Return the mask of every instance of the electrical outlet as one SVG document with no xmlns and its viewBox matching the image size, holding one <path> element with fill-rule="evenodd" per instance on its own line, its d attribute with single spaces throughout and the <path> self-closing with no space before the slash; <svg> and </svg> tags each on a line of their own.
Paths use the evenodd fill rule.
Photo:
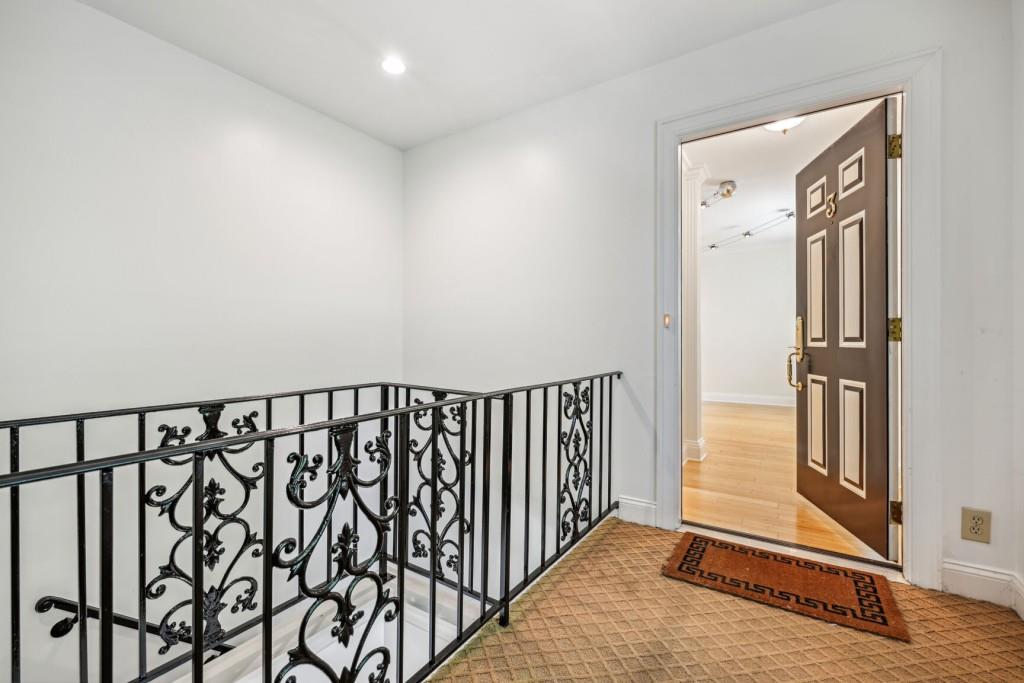
<svg viewBox="0 0 1024 683">
<path fill-rule="evenodd" d="M 984 543 L 990 543 L 991 537 L 991 512 L 986 510 L 981 510 L 963 507 L 962 512 L 961 535 L 963 539 Z"/>
</svg>

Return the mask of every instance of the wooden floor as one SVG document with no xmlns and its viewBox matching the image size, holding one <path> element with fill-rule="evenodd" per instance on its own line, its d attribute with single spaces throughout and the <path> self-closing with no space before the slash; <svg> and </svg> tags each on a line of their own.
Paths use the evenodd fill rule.
<svg viewBox="0 0 1024 683">
<path fill-rule="evenodd" d="M 821 549 L 875 559 L 883 558 L 796 492 L 795 443 L 795 408 L 718 403 L 704 403 L 704 433 L 708 454 L 702 462 L 689 461 L 684 464 L 683 519 Z"/>
</svg>

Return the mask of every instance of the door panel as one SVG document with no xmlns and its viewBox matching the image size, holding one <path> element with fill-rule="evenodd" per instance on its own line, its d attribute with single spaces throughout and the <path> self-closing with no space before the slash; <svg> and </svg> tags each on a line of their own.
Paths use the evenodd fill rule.
<svg viewBox="0 0 1024 683">
<path fill-rule="evenodd" d="M 827 328 L 826 324 L 827 312 L 827 231 L 823 229 L 807 238 L 807 270 L 806 315 L 808 335 L 805 345 L 815 347 L 827 347 Z"/>
<path fill-rule="evenodd" d="M 882 102 L 797 175 L 796 314 L 805 318 L 805 353 L 796 373 L 804 388 L 797 393 L 797 491 L 883 556 L 889 556 L 888 357 L 887 322 L 886 100 Z"/>
<path fill-rule="evenodd" d="M 840 222 L 839 227 L 840 249 L 839 262 L 839 318 L 840 324 L 839 345 L 843 347 L 864 347 L 866 343 L 864 328 L 866 298 L 865 293 L 866 286 L 864 270 L 864 248 L 865 244 L 864 211 Z"/>
<path fill-rule="evenodd" d="M 866 415 L 865 404 L 866 383 L 848 380 L 839 380 L 840 422 L 839 427 L 840 433 L 839 442 L 840 482 L 842 486 L 862 497 L 866 497 L 865 483 L 866 459 Z"/>
<path fill-rule="evenodd" d="M 827 476 L 827 428 L 828 422 L 827 411 L 828 377 L 808 373 L 808 400 L 807 430 L 808 451 L 807 462 L 810 467 Z"/>
</svg>

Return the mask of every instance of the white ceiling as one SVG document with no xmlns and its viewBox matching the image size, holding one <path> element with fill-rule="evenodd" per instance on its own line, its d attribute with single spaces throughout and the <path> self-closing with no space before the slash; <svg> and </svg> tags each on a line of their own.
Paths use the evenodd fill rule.
<svg viewBox="0 0 1024 683">
<path fill-rule="evenodd" d="M 214 0 L 80 0 L 92 6 L 208 60 L 400 148 L 408 148 L 541 102 L 630 72 L 835 2 L 831 0 L 731 0 L 727 3 L 700 0 Z M 381 58 L 393 52 L 404 57 L 409 69 L 402 77 L 389 76 L 380 69 Z"/>
<path fill-rule="evenodd" d="M 722 200 L 701 211 L 702 240 L 705 246 L 750 229 L 780 215 L 781 210 L 795 208 L 795 175 L 868 112 L 879 100 L 874 100 L 825 111 L 808 116 L 803 123 L 784 134 L 765 130 L 760 126 L 685 144 L 684 150 L 691 164 L 707 166 L 712 178 L 703 187 L 705 200 L 713 194 L 722 180 L 730 179 L 737 183 L 737 189 L 731 198 Z M 720 253 L 729 249 L 794 239 L 795 221 L 789 220 L 733 247 L 724 247 Z"/>
</svg>

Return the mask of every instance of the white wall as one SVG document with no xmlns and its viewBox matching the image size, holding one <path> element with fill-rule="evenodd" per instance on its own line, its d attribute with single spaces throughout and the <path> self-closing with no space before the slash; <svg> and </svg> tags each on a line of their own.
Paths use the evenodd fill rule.
<svg viewBox="0 0 1024 683">
<path fill-rule="evenodd" d="M 654 310 L 654 122 L 939 46 L 942 50 L 942 166 L 941 225 L 933 226 L 942 249 L 941 338 L 933 341 L 941 350 L 942 453 L 933 454 L 942 476 L 943 558 L 1007 569 L 1014 567 L 1011 374 L 1006 369 L 1012 341 L 1010 191 L 1010 41 L 1009 2 L 849 0 L 740 37 L 412 150 L 406 156 L 407 284 L 406 288 L 405 369 L 410 379 L 489 385 L 616 367 L 625 371 L 616 435 L 618 492 L 641 499 L 654 499 L 654 347 L 662 313 Z M 960 506 L 981 506 L 994 512 L 991 545 L 959 540 Z M 879 26 L 900 26 L 899 34 L 881 30 Z"/>
<path fill-rule="evenodd" d="M 0 315 L 5 333 L 0 338 L 0 412 L 4 418 L 361 381 L 400 373 L 401 317 L 402 157 L 397 151 L 77 2 L 0 1 L 0 205 L 4 208 L 0 248 Z"/>
<path fill-rule="evenodd" d="M 701 267 L 701 325 L 702 387 L 705 400 L 778 405 L 795 405 L 795 394 L 785 380 L 784 361 L 794 341 L 795 281 L 795 242 L 791 239 L 771 241 L 761 245 L 741 245 L 703 253 Z"/>
<path fill-rule="evenodd" d="M 0 0 L 0 417 L 9 418 L 400 378 L 401 372 L 402 156 L 390 147 L 85 6 L 65 0 Z M 32 603 L 46 592 L 74 597 L 74 483 L 66 481 L 23 487 L 23 681 L 70 680 L 77 676 L 76 634 L 55 641 L 46 632 L 61 616 L 35 614 Z M 134 469 L 116 472 L 115 610 L 135 614 L 135 474 Z M 63 428 L 61 439 L 40 437 L 40 428 L 23 429 L 22 468 L 73 460 L 73 429 Z M 89 423 L 86 440 L 88 457 L 134 450 L 133 428 L 130 424 Z M 0 538 L 0 653 L 0 679 L 9 676 L 8 534 Z M 87 481 L 90 602 L 98 600 L 96 481 Z M 116 628 L 117 680 L 127 680 L 133 667 L 133 632 Z M 150 578 L 167 558 L 156 556 L 164 521 L 152 510 Z M 276 424 L 296 421 L 293 407 L 274 411 Z M 91 619 L 93 676 L 97 665 L 96 621 Z M 8 468 L 6 435 L 0 448 L 0 472 Z M 0 493 L 0 518 L 8 516 L 8 493 Z"/>
<path fill-rule="evenodd" d="M 1013 286 L 1013 299 L 1014 323 L 1012 360 L 1014 381 L 1013 412 L 1014 435 L 1016 523 L 1014 527 L 1018 545 L 1017 568 L 1018 577 L 1024 577 L 1024 421 L 1021 417 L 1024 406 L 1024 321 L 1024 260 L 1024 213 L 1017 204 L 1016 198 L 1024 197 L 1024 3 L 1015 1 L 1012 5 L 1013 46 L 1013 180 L 1011 214 L 1013 218 Z M 1024 578 L 1017 584 L 1017 612 L 1024 617 Z"/>
</svg>

